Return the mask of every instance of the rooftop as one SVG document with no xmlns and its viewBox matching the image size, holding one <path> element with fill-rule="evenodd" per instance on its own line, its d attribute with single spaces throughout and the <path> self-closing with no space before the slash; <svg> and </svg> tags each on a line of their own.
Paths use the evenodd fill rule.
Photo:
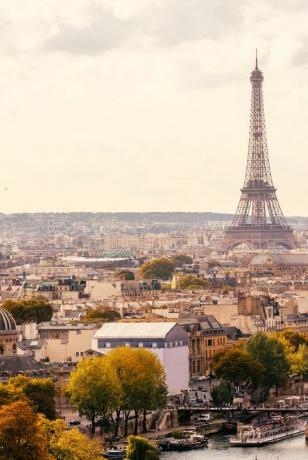
<svg viewBox="0 0 308 460">
<path fill-rule="evenodd" d="M 161 322 L 149 323 L 145 322 L 133 323 L 134 322 L 127 323 L 122 323 L 107 323 L 102 326 L 96 333 L 94 337 L 99 338 L 99 337 L 110 338 L 150 338 L 163 338 L 178 324 L 175 322 Z"/>
</svg>

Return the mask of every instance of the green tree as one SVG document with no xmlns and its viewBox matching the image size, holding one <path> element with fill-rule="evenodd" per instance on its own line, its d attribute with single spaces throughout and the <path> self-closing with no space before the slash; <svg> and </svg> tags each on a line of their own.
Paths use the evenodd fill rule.
<svg viewBox="0 0 308 460">
<path fill-rule="evenodd" d="M 246 351 L 240 348 L 230 348 L 216 354 L 213 360 L 212 369 L 215 374 L 218 378 L 221 378 L 227 382 L 235 385 L 246 384 L 251 384 L 253 388 L 257 388 L 262 379 L 264 371 L 263 366 Z"/>
<path fill-rule="evenodd" d="M 40 297 L 36 297 L 30 300 L 18 300 L 20 301 L 6 300 L 2 305 L 2 307 L 11 313 L 15 320 L 18 325 L 23 324 L 29 322 L 33 322 L 40 323 L 46 321 L 50 321 L 52 317 L 53 313 L 52 307 L 44 298 Z"/>
<path fill-rule="evenodd" d="M 113 322 L 118 320 L 121 319 L 121 315 L 115 310 L 109 307 L 100 306 L 94 309 L 92 308 L 87 309 L 85 317 L 81 319 L 84 322 L 102 323 L 103 322 Z"/>
<path fill-rule="evenodd" d="M 180 278 L 179 283 L 179 288 L 182 289 L 203 289 L 207 287 L 208 285 L 208 281 L 193 275 L 185 275 Z"/>
<path fill-rule="evenodd" d="M 129 436 L 128 441 L 127 460 L 159 460 L 159 452 L 155 445 L 147 439 L 143 437 L 137 436 Z"/>
<path fill-rule="evenodd" d="M 71 402 L 78 410 L 81 416 L 85 416 L 91 423 L 91 432 L 94 436 L 96 422 L 98 417 L 105 417 L 112 412 L 118 407 L 121 396 L 121 387 L 119 379 L 115 370 L 104 357 L 97 357 L 93 358 L 85 358 L 78 363 L 76 370 L 71 373 L 69 384 L 67 390 Z"/>
<path fill-rule="evenodd" d="M 174 263 L 168 259 L 164 258 L 154 259 L 144 264 L 140 267 L 140 272 L 142 277 L 146 279 L 154 279 L 169 280 L 171 277 L 175 269 Z"/>
<path fill-rule="evenodd" d="M 36 412 L 44 414 L 47 418 L 52 419 L 56 418 L 55 403 L 55 399 L 56 393 L 55 386 L 54 382 L 50 379 L 46 378 L 32 378 L 20 375 L 9 379 L 8 388 L 13 394 L 17 392 L 22 392 L 26 396 L 33 406 Z"/>
<path fill-rule="evenodd" d="M 122 280 L 135 280 L 135 276 L 133 272 L 129 270 L 122 270 L 117 273 L 117 277 Z"/>
<path fill-rule="evenodd" d="M 0 459 L 7 460 L 46 460 L 51 458 L 48 453 L 48 449 L 47 440 L 39 423 L 39 417 L 32 409 L 30 405 L 25 401 L 20 400 L 15 402 L 0 409 Z"/>
<path fill-rule="evenodd" d="M 265 391 L 269 391 L 270 387 L 276 386 L 276 394 L 278 394 L 278 388 L 286 383 L 289 374 L 290 366 L 285 351 L 285 347 L 279 340 L 264 333 L 259 332 L 250 338 L 245 347 L 247 351 L 252 357 L 256 361 L 263 367 L 264 371 L 262 381 Z"/>
<path fill-rule="evenodd" d="M 214 405 L 218 407 L 223 405 L 226 404 L 231 404 L 233 401 L 233 393 L 231 389 L 231 387 L 229 383 L 224 381 L 220 381 L 219 385 L 215 386 L 211 389 L 211 394 L 212 400 Z"/>
<path fill-rule="evenodd" d="M 193 261 L 192 257 L 182 254 L 177 254 L 172 257 L 171 256 L 171 261 L 173 262 L 176 267 L 181 267 L 186 264 L 192 264 L 193 262 Z"/>
</svg>

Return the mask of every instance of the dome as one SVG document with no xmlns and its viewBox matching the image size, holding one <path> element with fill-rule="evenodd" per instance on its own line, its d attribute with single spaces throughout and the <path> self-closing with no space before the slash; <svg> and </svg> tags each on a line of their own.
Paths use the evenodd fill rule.
<svg viewBox="0 0 308 460">
<path fill-rule="evenodd" d="M 16 324 L 14 319 L 12 315 L 6 310 L 0 307 L 0 335 L 2 331 L 3 332 L 16 331 Z"/>
</svg>

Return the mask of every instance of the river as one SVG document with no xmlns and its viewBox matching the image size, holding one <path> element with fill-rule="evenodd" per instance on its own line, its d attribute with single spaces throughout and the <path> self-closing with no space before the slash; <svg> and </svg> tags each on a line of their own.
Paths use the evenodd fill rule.
<svg viewBox="0 0 308 460">
<path fill-rule="evenodd" d="M 161 455 L 161 460 L 229 460 L 243 460 L 241 459 L 250 460 L 308 460 L 308 446 L 303 435 L 299 437 L 283 441 L 263 447 L 251 448 L 229 447 L 228 442 L 228 437 L 219 435 L 209 438 L 209 445 L 206 449 L 180 453 L 176 452 L 172 453 L 165 453 Z"/>
</svg>

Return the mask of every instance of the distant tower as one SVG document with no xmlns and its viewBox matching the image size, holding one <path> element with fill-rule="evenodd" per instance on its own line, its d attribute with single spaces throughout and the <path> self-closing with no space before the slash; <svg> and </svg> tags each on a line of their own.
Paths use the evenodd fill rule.
<svg viewBox="0 0 308 460">
<path fill-rule="evenodd" d="M 249 142 L 248 155 L 244 185 L 241 190 L 242 194 L 231 226 L 227 227 L 225 232 L 224 249 L 231 249 L 241 244 L 246 244 L 253 249 L 265 249 L 277 246 L 282 246 L 288 249 L 296 247 L 293 232 L 286 222 L 276 195 L 276 189 L 273 184 L 270 168 L 267 145 L 262 87 L 263 75 L 258 66 L 258 60 L 256 55 L 256 65 L 251 74 L 250 80 L 252 85 Z"/>
</svg>

